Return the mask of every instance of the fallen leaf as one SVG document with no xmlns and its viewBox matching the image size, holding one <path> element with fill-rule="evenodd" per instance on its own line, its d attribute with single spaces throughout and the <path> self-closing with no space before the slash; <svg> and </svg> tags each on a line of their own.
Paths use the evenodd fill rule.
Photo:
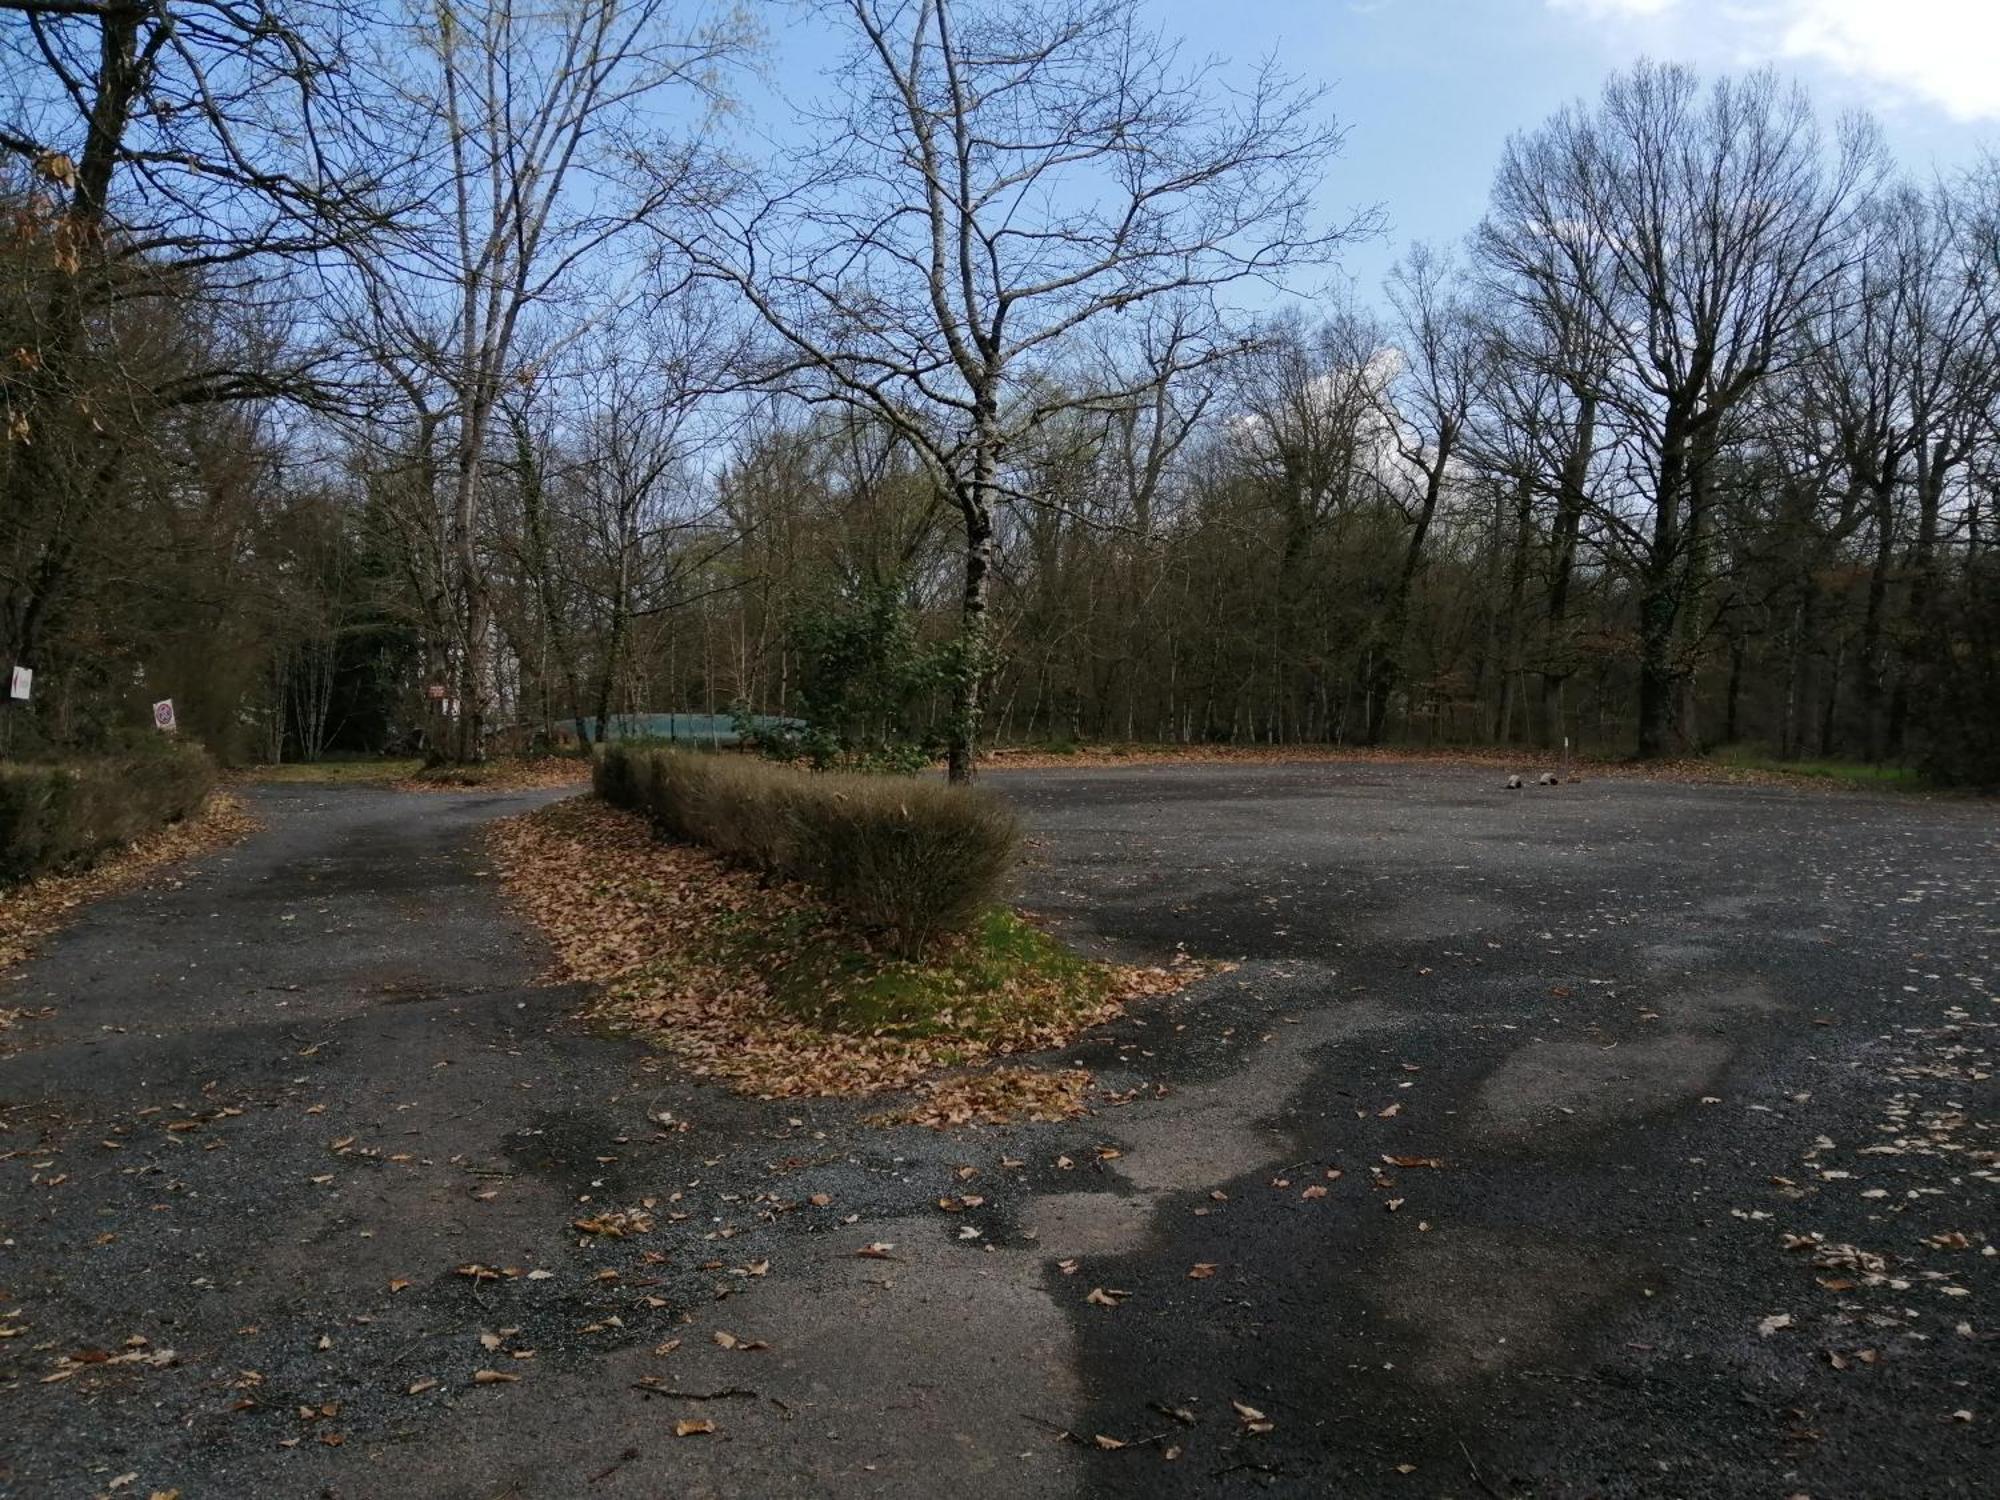
<svg viewBox="0 0 2000 1500">
<path fill-rule="evenodd" d="M 1262 1411 L 1238 1400 L 1232 1399 L 1231 1404 L 1248 1432 L 1261 1435 L 1273 1431 L 1275 1425 Z"/>
<path fill-rule="evenodd" d="M 701 1418 L 699 1419 L 684 1419 L 676 1422 L 674 1429 L 675 1436 L 682 1438 L 698 1435 L 712 1434 L 717 1430 L 716 1423 L 711 1419 Z"/>
<path fill-rule="evenodd" d="M 1188 1274 L 1189 1279 L 1207 1279 L 1213 1277 L 1217 1269 L 1217 1263 L 1197 1263 L 1192 1266 Z"/>
<path fill-rule="evenodd" d="M 520 1380 L 521 1376 L 515 1373 L 488 1369 L 475 1370 L 472 1378 L 476 1384 L 514 1383 Z"/>
</svg>

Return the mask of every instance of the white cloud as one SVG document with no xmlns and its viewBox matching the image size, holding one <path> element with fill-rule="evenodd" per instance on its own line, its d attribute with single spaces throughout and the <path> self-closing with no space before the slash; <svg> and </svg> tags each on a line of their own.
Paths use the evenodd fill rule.
<svg viewBox="0 0 2000 1500">
<path fill-rule="evenodd" d="M 1845 74 L 1884 83 L 1930 102 L 1960 121 L 2000 119 L 2000 8 L 1990 0 L 1805 0 L 1787 7 L 1794 12 L 1781 37 L 1781 53 L 1788 58 L 1814 58 Z"/>
<path fill-rule="evenodd" d="M 1926 103 L 1960 122 L 2000 120 L 2000 4 L 1993 0 L 1546 0 L 1550 8 L 1603 27 L 1630 27 L 1643 32 L 1646 46 L 1671 46 L 1681 55 L 1735 62 L 1764 60 L 1815 64 L 1896 100 Z"/>
</svg>

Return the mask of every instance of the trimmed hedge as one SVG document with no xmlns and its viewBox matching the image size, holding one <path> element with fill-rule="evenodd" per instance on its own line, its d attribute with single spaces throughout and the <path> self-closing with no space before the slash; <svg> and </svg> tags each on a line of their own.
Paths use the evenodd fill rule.
<svg viewBox="0 0 2000 1500">
<path fill-rule="evenodd" d="M 84 866 L 165 824 L 182 819 L 199 808 L 215 783 L 214 766 L 199 748 L 173 746 L 135 754 L 62 762 L 0 763 L 0 881 L 15 882 L 46 872 Z"/>
<path fill-rule="evenodd" d="M 915 957 L 939 936 L 963 931 L 1002 894 L 1021 835 L 1013 814 L 989 793 L 906 777 L 806 772 L 745 757 L 612 745 L 599 752 L 593 786 L 606 801 L 647 814 L 670 837 L 705 846 L 734 863 L 810 885 L 859 925 L 884 935 L 897 953 Z"/>
</svg>

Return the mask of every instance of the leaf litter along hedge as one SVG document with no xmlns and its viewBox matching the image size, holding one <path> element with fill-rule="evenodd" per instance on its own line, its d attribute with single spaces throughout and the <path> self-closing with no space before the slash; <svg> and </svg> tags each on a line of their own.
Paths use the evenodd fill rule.
<svg viewBox="0 0 2000 1500">
<path fill-rule="evenodd" d="M 1171 993 L 1206 970 L 1196 964 L 1142 970 L 1074 956 L 1005 908 L 990 909 L 965 939 L 941 944 L 921 962 L 895 958 L 856 944 L 851 921 L 806 886 L 761 876 L 693 843 L 661 840 L 643 815 L 597 799 L 573 798 L 491 825 L 488 846 L 513 904 L 546 934 L 559 960 L 550 977 L 596 987 L 587 1014 L 610 1029 L 655 1041 L 700 1076 L 767 1098 L 916 1092 L 917 1098 L 882 1121 L 945 1126 L 1018 1118 L 1061 1119 L 1082 1111 L 1088 1074 L 990 1063 L 1064 1046 L 1138 997 Z"/>
<path fill-rule="evenodd" d="M 862 928 L 883 934 L 894 952 L 918 956 L 937 938 L 966 931 L 1003 893 L 1021 837 L 1011 811 L 986 792 L 909 778 L 852 774 L 810 773 L 747 758 L 689 751 L 610 746 L 601 753 L 595 767 L 594 788 L 606 802 L 645 814 L 673 838 L 705 846 L 734 863 L 809 886 Z"/>
<path fill-rule="evenodd" d="M 112 850 L 123 848 L 156 829 L 188 817 L 200 808 L 216 782 L 214 765 L 200 749 L 188 746 L 165 745 L 145 751 L 86 760 L 0 763 L 0 881 L 17 882 L 42 873 L 86 867 Z"/>
</svg>

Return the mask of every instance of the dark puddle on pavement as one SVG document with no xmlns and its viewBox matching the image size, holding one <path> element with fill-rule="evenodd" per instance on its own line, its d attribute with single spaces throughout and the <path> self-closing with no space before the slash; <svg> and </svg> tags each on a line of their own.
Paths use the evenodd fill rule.
<svg viewBox="0 0 2000 1500">
<path fill-rule="evenodd" d="M 508 1133 L 501 1141 L 501 1152 L 519 1168 L 562 1185 L 577 1195 L 588 1194 L 612 1207 L 610 1200 L 628 1191 L 630 1177 L 619 1157 L 624 1148 L 612 1143 L 621 1132 L 618 1124 L 605 1114 L 580 1108 L 537 1113 L 529 1125 Z"/>
</svg>

